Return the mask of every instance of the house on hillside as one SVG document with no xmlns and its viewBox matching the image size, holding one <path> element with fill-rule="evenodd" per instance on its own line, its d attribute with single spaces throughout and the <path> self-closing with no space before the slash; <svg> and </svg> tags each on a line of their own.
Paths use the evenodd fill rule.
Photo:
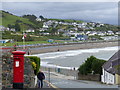
<svg viewBox="0 0 120 90">
<path fill-rule="evenodd" d="M 15 30 L 16 29 L 12 28 L 9 30 L 15 32 Z"/>
<path fill-rule="evenodd" d="M 26 30 L 26 32 L 35 32 L 35 30 L 33 29 L 30 29 Z"/>
<path fill-rule="evenodd" d="M 107 35 L 114 35 L 114 32 L 110 30 L 111 31 L 107 31 Z"/>
<path fill-rule="evenodd" d="M 4 26 L 0 25 L 0 31 L 4 31 L 6 28 Z"/>
<path fill-rule="evenodd" d="M 97 35 L 97 32 L 95 31 L 91 31 L 88 35 L 88 36 L 92 36 Z"/>
<path fill-rule="evenodd" d="M 44 21 L 40 18 L 36 18 L 36 21 Z"/>
<path fill-rule="evenodd" d="M 104 39 L 102 40 L 118 40 L 120 38 L 117 36 L 105 36 L 100 38 Z"/>
<path fill-rule="evenodd" d="M 120 31 L 116 32 L 117 36 L 118 35 L 120 34 Z"/>
<path fill-rule="evenodd" d="M 50 27 L 46 24 L 43 24 L 43 28 L 48 28 Z"/>
<path fill-rule="evenodd" d="M 76 39 L 81 40 L 88 40 L 88 36 L 86 35 L 77 35 Z"/>
<path fill-rule="evenodd" d="M 101 82 L 108 84 L 120 84 L 120 50 L 112 56 L 102 67 L 102 73 L 101 78 Z"/>
<path fill-rule="evenodd" d="M 6 40 L 0 40 L 0 43 L 6 43 L 13 40 L 8 39 L 4 39 Z"/>
<path fill-rule="evenodd" d="M 50 35 L 50 33 L 44 32 L 38 34 L 42 35 Z"/>
</svg>

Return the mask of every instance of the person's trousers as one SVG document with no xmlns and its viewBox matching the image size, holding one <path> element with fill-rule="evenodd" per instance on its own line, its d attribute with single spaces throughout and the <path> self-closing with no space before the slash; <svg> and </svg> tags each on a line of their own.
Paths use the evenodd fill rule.
<svg viewBox="0 0 120 90">
<path fill-rule="evenodd" d="M 43 80 L 38 80 L 38 88 L 42 88 L 43 86 Z"/>
</svg>

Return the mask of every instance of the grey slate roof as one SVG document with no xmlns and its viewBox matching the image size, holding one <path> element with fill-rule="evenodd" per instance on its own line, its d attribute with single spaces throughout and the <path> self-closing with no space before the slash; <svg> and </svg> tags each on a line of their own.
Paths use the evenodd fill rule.
<svg viewBox="0 0 120 90">
<path fill-rule="evenodd" d="M 108 72 L 114 74 L 119 74 L 120 76 L 120 50 L 118 50 L 106 63 L 101 67 L 103 68 Z M 119 69 L 118 67 L 119 64 Z"/>
</svg>

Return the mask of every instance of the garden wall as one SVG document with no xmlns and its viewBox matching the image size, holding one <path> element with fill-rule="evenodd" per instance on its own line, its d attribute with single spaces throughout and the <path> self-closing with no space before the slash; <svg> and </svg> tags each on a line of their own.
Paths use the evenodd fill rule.
<svg viewBox="0 0 120 90">
<path fill-rule="evenodd" d="M 83 80 L 96 81 L 100 81 L 100 75 L 99 74 L 95 74 L 94 76 L 94 74 L 90 74 L 86 75 L 78 74 L 78 80 Z"/>
</svg>

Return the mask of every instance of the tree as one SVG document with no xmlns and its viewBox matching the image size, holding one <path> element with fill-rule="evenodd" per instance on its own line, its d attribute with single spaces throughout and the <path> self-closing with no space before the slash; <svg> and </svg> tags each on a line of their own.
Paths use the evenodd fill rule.
<svg viewBox="0 0 120 90">
<path fill-rule="evenodd" d="M 29 35 L 26 35 L 28 36 L 24 39 L 27 41 L 34 41 L 34 38 Z"/>
<path fill-rule="evenodd" d="M 40 18 L 43 20 L 44 20 L 44 18 L 41 14 L 39 17 Z"/>
<path fill-rule="evenodd" d="M 27 18 L 31 21 L 35 21 L 37 17 L 35 15 L 31 15 L 27 14 L 29 15 L 24 15 L 21 17 L 26 18 Z"/>
<path fill-rule="evenodd" d="M 80 74 L 85 75 L 89 74 L 93 72 L 95 72 L 92 74 L 100 74 L 101 76 L 102 70 L 102 66 L 106 61 L 105 60 L 97 59 L 96 57 L 92 56 L 91 56 L 88 58 L 87 59 L 85 62 L 85 63 L 82 64 L 79 68 L 80 69 L 78 69 Z"/>
<path fill-rule="evenodd" d="M 87 73 L 87 69 L 85 63 L 83 63 L 78 70 L 79 70 L 79 73 L 83 75 L 87 75 L 88 71 Z"/>
<path fill-rule="evenodd" d="M 22 23 L 22 21 L 20 20 L 16 20 L 16 23 Z"/>
<path fill-rule="evenodd" d="M 88 73 L 92 73 L 92 64 L 94 61 L 95 59 L 96 61 L 96 57 L 92 56 L 91 56 L 88 58 L 87 59 L 85 62 L 87 70 Z"/>
<path fill-rule="evenodd" d="M 94 72 L 94 74 L 100 74 L 101 76 L 102 72 L 102 66 L 106 61 L 98 59 L 95 59 L 93 63 L 92 64 L 92 69 Z"/>
<path fill-rule="evenodd" d="M 15 31 L 20 31 L 20 29 L 21 29 L 19 24 L 17 22 L 15 25 Z"/>
<path fill-rule="evenodd" d="M 9 29 L 11 29 L 15 27 L 14 25 L 9 24 L 7 25 Z"/>
</svg>

